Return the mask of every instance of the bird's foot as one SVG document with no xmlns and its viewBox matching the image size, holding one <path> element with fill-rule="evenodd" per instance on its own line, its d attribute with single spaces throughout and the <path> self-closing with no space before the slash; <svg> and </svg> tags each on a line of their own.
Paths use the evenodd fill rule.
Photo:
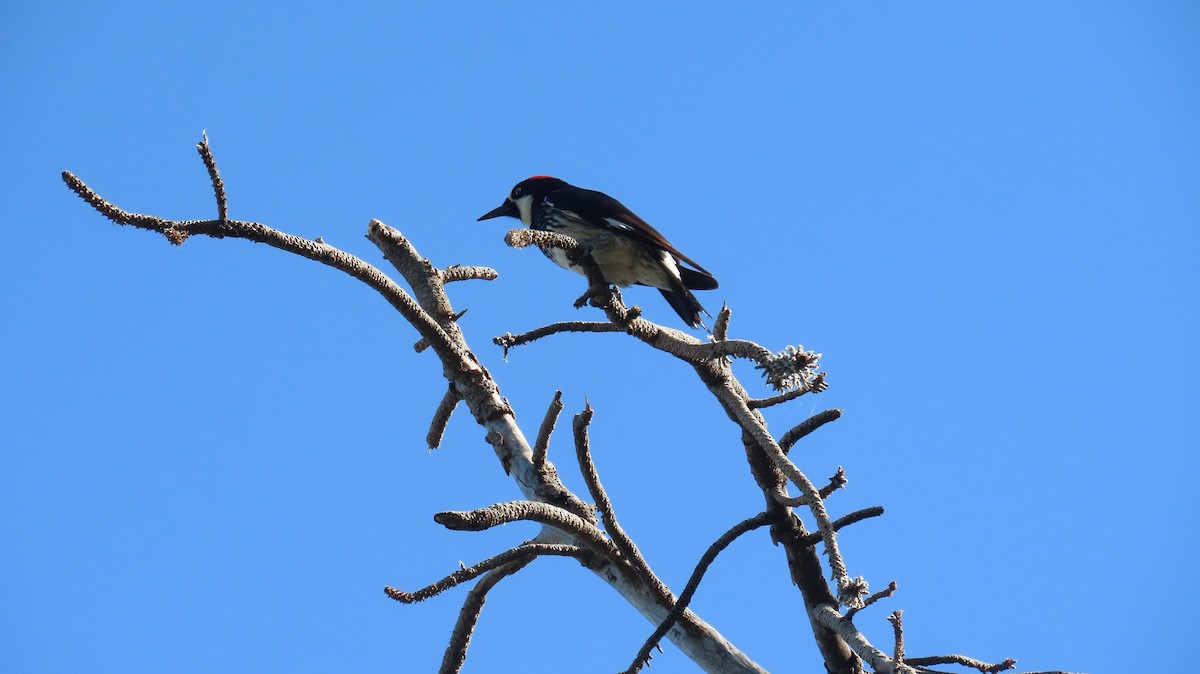
<svg viewBox="0 0 1200 674">
<path fill-rule="evenodd" d="M 574 301 L 574 306 L 577 310 L 589 304 L 602 309 L 614 295 L 619 298 L 619 292 L 612 286 L 589 287 L 587 291 Z"/>
</svg>

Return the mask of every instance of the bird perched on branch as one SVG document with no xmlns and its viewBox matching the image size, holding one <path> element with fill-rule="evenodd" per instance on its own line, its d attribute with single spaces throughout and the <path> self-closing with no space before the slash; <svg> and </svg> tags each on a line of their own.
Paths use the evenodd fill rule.
<svg viewBox="0 0 1200 674">
<path fill-rule="evenodd" d="M 516 217 L 532 229 L 559 233 L 571 237 L 586 247 L 608 283 L 623 287 L 636 284 L 658 288 L 669 304 L 690 327 L 702 326 L 700 312 L 707 313 L 691 291 L 716 289 L 719 283 L 707 270 L 672 246 L 659 232 L 615 199 L 603 193 L 573 186 L 562 180 L 547 176 L 534 176 L 515 185 L 503 204 L 480 217 L 480 221 L 502 216 Z M 562 267 L 584 273 L 561 249 L 544 250 L 546 255 Z"/>
</svg>

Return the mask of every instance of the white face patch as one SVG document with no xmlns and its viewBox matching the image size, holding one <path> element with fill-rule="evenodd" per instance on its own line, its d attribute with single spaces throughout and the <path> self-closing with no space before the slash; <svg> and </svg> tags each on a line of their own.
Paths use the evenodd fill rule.
<svg viewBox="0 0 1200 674">
<path fill-rule="evenodd" d="M 531 226 L 531 211 L 533 196 L 528 194 L 515 200 L 514 203 L 519 211 L 521 222 L 527 226 Z"/>
</svg>

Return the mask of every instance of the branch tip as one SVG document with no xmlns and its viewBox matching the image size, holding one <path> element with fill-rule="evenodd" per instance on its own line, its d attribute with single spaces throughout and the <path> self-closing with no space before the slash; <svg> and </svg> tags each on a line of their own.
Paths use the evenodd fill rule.
<svg viewBox="0 0 1200 674">
<path fill-rule="evenodd" d="M 727 337 L 731 312 L 727 302 L 725 302 L 714 321 L 712 332 L 713 339 L 717 341 L 724 341 Z"/>
<path fill-rule="evenodd" d="M 539 430 L 533 450 L 533 465 L 539 470 L 543 469 L 545 465 L 548 451 L 549 442 L 556 425 L 558 417 L 564 407 L 562 400 L 562 390 L 557 390 L 548 408 Z"/>
<path fill-rule="evenodd" d="M 848 481 L 844 470 L 840 465 L 836 473 L 829 478 L 829 482 L 826 486 L 822 487 L 819 491 L 820 498 L 826 499 L 834 492 L 844 487 Z"/>
<path fill-rule="evenodd" d="M 211 180 L 216 201 L 219 221 L 224 222 L 228 220 L 226 191 L 210 146 L 206 131 L 202 131 L 202 139 L 197 148 Z"/>
<path fill-rule="evenodd" d="M 455 408 L 462 397 L 458 393 L 452 382 L 435 411 L 431 423 L 426 439 L 427 444 L 430 450 L 437 449 L 440 445 L 449 421 Z"/>
<path fill-rule="evenodd" d="M 954 664 L 975 669 L 983 674 L 993 674 L 1015 668 L 1017 661 L 1011 657 L 999 663 L 991 664 L 966 656 L 951 654 L 952 655 L 906 658 L 905 664 L 924 668 L 931 665 Z M 1028 674 L 1069 674 L 1061 671 L 1053 671 L 1051 672 L 1032 672 Z"/>
<path fill-rule="evenodd" d="M 780 439 L 778 443 L 781 449 L 786 453 L 801 439 L 822 426 L 837 419 L 842 416 L 842 409 L 829 409 L 816 414 L 802 422 L 785 433 Z"/>
<path fill-rule="evenodd" d="M 490 281 L 498 279 L 498 272 L 494 269 L 488 267 L 476 266 L 451 265 L 441 271 L 443 283 L 449 283 L 470 280 L 480 280 Z"/>
<path fill-rule="evenodd" d="M 894 651 L 893 661 L 898 670 L 905 663 L 904 638 L 902 623 L 902 610 L 897 610 L 888 616 L 888 621 L 893 625 L 895 646 Z"/>
</svg>

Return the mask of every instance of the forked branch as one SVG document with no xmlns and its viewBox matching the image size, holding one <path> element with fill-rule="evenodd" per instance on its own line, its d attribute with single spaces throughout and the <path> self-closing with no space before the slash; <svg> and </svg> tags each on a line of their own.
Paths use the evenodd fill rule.
<svg viewBox="0 0 1200 674">
<path fill-rule="evenodd" d="M 454 387 L 450 386 L 440 402 L 434 413 L 430 429 L 426 436 L 427 445 L 431 450 L 439 447 L 455 407 L 462 399 L 461 395 L 456 391 Z"/>
</svg>

